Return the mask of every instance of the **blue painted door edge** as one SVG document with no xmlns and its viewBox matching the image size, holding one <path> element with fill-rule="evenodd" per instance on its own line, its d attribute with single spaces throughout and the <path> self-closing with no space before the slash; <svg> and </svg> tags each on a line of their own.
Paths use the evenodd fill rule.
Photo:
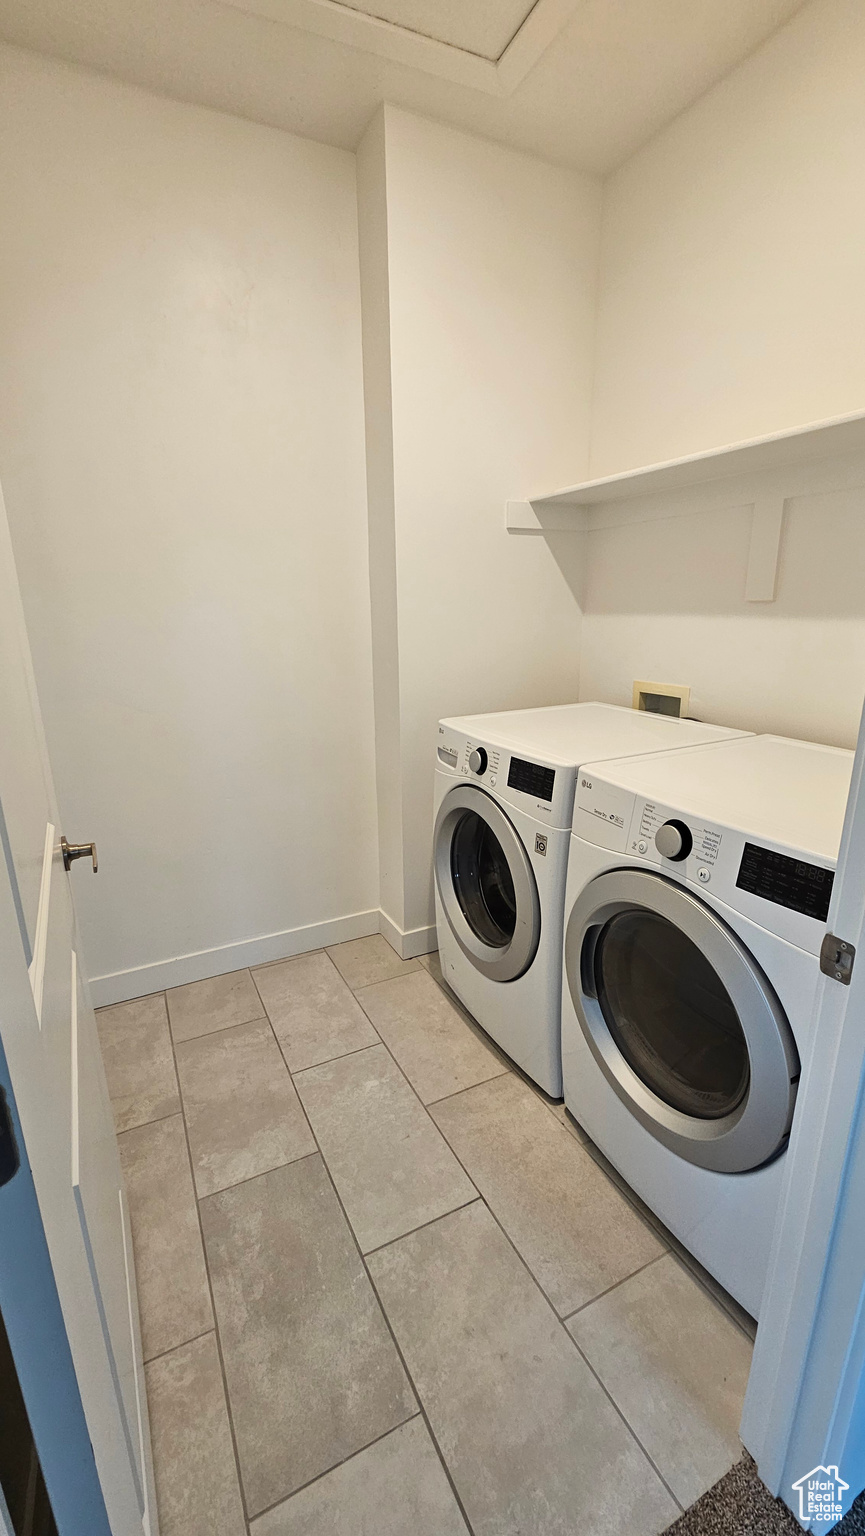
<svg viewBox="0 0 865 1536">
<path fill-rule="evenodd" d="M 3 1048 L 0 1040 L 0 1084 L 11 1116 L 13 1133 L 20 1156 L 20 1165 L 9 1181 L 0 1187 L 0 1304 L 57 1527 L 60 1536 L 112 1536 L 99 1481 L 21 1127 Z"/>
</svg>

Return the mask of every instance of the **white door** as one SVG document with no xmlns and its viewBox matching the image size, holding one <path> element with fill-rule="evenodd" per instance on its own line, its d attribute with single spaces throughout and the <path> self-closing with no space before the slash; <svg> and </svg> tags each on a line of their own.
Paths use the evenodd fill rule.
<svg viewBox="0 0 865 1536">
<path fill-rule="evenodd" d="M 94 1017 L 79 970 L 72 895 L 75 882 L 95 878 L 84 859 L 64 867 L 62 835 L 39 712 L 5 511 L 0 495 L 0 880 L 9 886 L 0 905 L 0 947 L 5 975 L 0 995 L 0 1037 L 32 1175 L 81 1400 L 112 1536 L 155 1536 L 156 1522 L 131 1243 L 118 1155 Z M 13 1255 L 17 1233 L 4 1229 L 0 1205 L 0 1242 Z M 48 1479 L 52 1446 L 36 1443 Z"/>
<path fill-rule="evenodd" d="M 863 714 L 828 921 L 825 949 L 813 1020 L 814 1053 L 800 1086 L 786 1164 L 782 1194 L 741 1429 L 743 1442 L 755 1457 L 763 1482 L 793 1509 L 804 1528 L 827 1532 L 865 1487 L 865 1189 L 865 718 Z M 830 1514 L 824 1500 L 835 1500 Z"/>
</svg>

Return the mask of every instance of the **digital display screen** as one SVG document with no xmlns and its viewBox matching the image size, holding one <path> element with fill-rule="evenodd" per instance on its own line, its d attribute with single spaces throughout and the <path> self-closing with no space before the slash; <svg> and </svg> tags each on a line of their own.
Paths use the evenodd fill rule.
<svg viewBox="0 0 865 1536">
<path fill-rule="evenodd" d="M 552 801 L 555 778 L 555 770 L 517 758 L 511 757 L 508 778 L 508 786 L 548 802 Z"/>
<path fill-rule="evenodd" d="M 833 871 L 746 842 L 736 883 L 739 888 L 824 923 L 827 918 L 834 877 Z"/>
</svg>

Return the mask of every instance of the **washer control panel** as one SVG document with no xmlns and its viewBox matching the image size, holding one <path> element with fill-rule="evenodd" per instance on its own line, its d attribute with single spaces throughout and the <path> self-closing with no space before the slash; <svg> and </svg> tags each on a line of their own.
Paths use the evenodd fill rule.
<svg viewBox="0 0 865 1536">
<path fill-rule="evenodd" d="M 532 797 L 551 803 L 553 799 L 555 784 L 555 770 L 550 767 L 511 755 L 508 773 L 508 785 Z"/>
<path fill-rule="evenodd" d="M 567 828 L 572 822 L 575 770 L 563 764 L 532 757 L 525 752 L 512 752 L 502 745 L 458 733 L 446 725 L 439 725 L 436 752 L 436 770 L 463 782 L 476 783 L 503 801 L 554 827 Z"/>
</svg>

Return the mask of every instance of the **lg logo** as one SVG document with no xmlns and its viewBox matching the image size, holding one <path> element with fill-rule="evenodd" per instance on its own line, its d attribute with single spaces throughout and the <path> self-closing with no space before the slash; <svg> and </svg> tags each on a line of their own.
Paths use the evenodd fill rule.
<svg viewBox="0 0 865 1536">
<path fill-rule="evenodd" d="M 593 788 L 592 782 L 584 778 L 581 781 L 581 787 L 589 789 Z"/>
</svg>

